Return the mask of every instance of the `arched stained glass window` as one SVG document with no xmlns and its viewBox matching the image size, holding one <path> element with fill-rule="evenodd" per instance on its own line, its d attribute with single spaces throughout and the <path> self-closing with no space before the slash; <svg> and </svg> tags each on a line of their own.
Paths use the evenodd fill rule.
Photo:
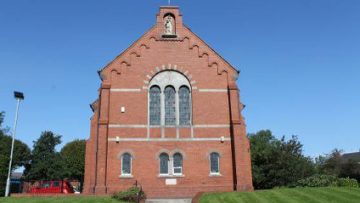
<svg viewBox="0 0 360 203">
<path fill-rule="evenodd" d="M 190 92 L 188 88 L 189 87 L 183 86 L 179 88 L 179 124 L 182 125 L 190 125 L 190 108 L 191 110 L 190 103 Z"/>
<path fill-rule="evenodd" d="M 160 97 L 161 91 L 159 87 L 158 86 L 154 86 L 150 88 L 150 125 L 160 125 L 161 111 L 161 101 Z"/>
<path fill-rule="evenodd" d="M 169 172 L 168 168 L 169 158 L 168 154 L 164 153 L 161 153 L 159 159 L 160 157 L 160 174 L 168 174 Z"/>
<path fill-rule="evenodd" d="M 220 169 L 219 164 L 219 154 L 215 152 L 212 152 L 210 155 L 210 173 L 215 174 L 219 174 L 220 170 L 219 172 Z"/>
<path fill-rule="evenodd" d="M 179 153 L 175 153 L 173 156 L 173 174 L 176 175 L 182 174 L 182 169 L 183 159 L 181 154 Z"/>
<path fill-rule="evenodd" d="M 171 86 L 167 86 L 164 91 L 165 101 L 165 125 L 176 125 L 176 116 L 175 97 L 175 89 Z"/>
<path fill-rule="evenodd" d="M 131 159 L 132 159 L 130 154 L 128 153 L 124 153 L 122 156 L 122 166 L 121 175 L 131 175 Z"/>
<path fill-rule="evenodd" d="M 191 91 L 191 85 L 188 79 L 185 75 L 176 71 L 170 70 L 158 72 L 149 82 L 148 101 L 148 106 L 149 124 L 153 127 L 157 127 L 163 125 L 166 127 L 174 127 L 178 125 L 186 127 L 191 125 L 192 110 Z"/>
</svg>

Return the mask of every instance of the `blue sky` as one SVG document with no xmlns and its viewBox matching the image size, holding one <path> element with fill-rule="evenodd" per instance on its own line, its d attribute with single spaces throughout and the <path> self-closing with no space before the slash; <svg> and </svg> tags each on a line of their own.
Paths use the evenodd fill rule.
<svg viewBox="0 0 360 203">
<path fill-rule="evenodd" d="M 356 0 L 259 0 L 187 1 L 173 0 L 173 5 L 179 5 L 184 17 L 184 22 L 188 26 L 232 64 L 242 71 L 238 82 L 241 89 L 241 99 L 247 106 L 243 113 L 246 118 L 248 132 L 255 132 L 262 129 L 270 129 L 277 137 L 297 135 L 303 144 L 306 155 L 314 156 L 328 152 L 337 147 L 347 152 L 358 151 L 360 146 L 360 1 Z M 87 138 L 89 134 L 89 120 L 92 113 L 88 105 L 96 99 L 100 81 L 97 75 L 97 70 L 103 67 L 138 38 L 155 23 L 155 15 L 161 5 L 167 5 L 167 0 L 121 0 L 87 1 L 60 0 L 56 1 L 22 0 L 1 0 L 0 6 L 0 110 L 6 112 L 5 126 L 13 126 L 15 103 L 12 95 L 14 90 L 24 91 L 26 99 L 21 105 L 17 137 L 29 145 L 46 129 L 62 135 L 64 143 L 77 138 Z"/>
</svg>

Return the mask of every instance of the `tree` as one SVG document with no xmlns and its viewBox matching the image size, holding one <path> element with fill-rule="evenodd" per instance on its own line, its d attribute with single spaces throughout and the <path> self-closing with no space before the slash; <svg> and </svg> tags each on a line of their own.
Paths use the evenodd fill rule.
<svg viewBox="0 0 360 203">
<path fill-rule="evenodd" d="M 80 181 L 80 183 L 83 183 L 84 177 L 85 154 L 85 152 L 86 140 L 75 140 L 73 141 L 68 143 L 61 149 L 60 153 L 64 164 L 65 170 L 65 177 L 67 178 L 76 179 Z"/>
<path fill-rule="evenodd" d="M 4 112 L 0 112 L 0 196 L 3 196 L 5 192 L 6 181 L 8 173 L 8 167 L 11 148 L 12 138 L 11 136 L 6 135 L 7 130 L 3 129 L 2 126 L 3 120 L 5 115 Z M 30 150 L 28 146 L 24 143 L 16 139 L 15 139 L 13 155 L 12 167 L 12 171 L 19 167 L 23 166 L 29 162 L 30 158 Z"/>
<path fill-rule="evenodd" d="M 4 119 L 5 114 L 2 110 L 2 112 L 0 112 L 0 127 L 1 127 Z M 0 129 L 0 130 L 1 131 L 3 129 Z"/>
<path fill-rule="evenodd" d="M 358 162 L 354 160 L 350 159 L 349 160 L 343 163 L 342 162 L 341 169 L 339 176 L 345 178 L 349 177 L 357 180 L 360 182 L 360 166 Z"/>
<path fill-rule="evenodd" d="M 358 160 L 348 159 L 348 160 L 343 158 L 342 153 L 344 151 L 337 149 L 333 149 L 332 152 L 324 156 L 320 155 L 320 156 L 316 158 L 316 166 L 318 173 L 322 174 L 331 175 L 338 177 L 347 178 L 347 177 L 356 179 L 360 182 L 360 165 L 358 164 Z"/>
<path fill-rule="evenodd" d="M 316 160 L 316 166 L 319 174 L 333 175 L 338 177 L 340 175 L 342 166 L 342 154 L 341 156 L 342 150 L 336 149 L 334 149 L 331 153 L 326 155 L 327 156 L 320 156 L 314 160 Z"/>
<path fill-rule="evenodd" d="M 302 150 L 303 145 L 299 142 L 297 137 L 293 135 L 290 140 L 286 141 L 284 136 L 280 140 L 275 138 L 270 130 L 263 130 L 253 134 L 248 135 L 251 145 L 251 154 L 253 174 L 253 181 L 255 189 L 264 189 L 282 186 L 292 186 L 299 180 L 314 174 L 314 165 L 310 157 L 304 157 Z"/>
<path fill-rule="evenodd" d="M 34 142 L 32 154 L 31 164 L 27 165 L 24 173 L 26 180 L 44 180 L 59 179 L 63 178 L 64 173 L 63 166 L 63 162 L 59 153 L 55 149 L 56 145 L 61 144 L 61 135 L 56 135 L 50 131 L 44 131 L 38 140 Z"/>
</svg>

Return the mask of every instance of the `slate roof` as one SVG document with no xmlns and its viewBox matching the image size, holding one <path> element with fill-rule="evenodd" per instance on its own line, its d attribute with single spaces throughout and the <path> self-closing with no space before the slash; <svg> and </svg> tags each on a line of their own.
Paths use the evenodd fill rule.
<svg viewBox="0 0 360 203">
<path fill-rule="evenodd" d="M 347 153 L 342 155 L 342 159 L 345 161 L 347 161 L 351 159 L 352 160 L 356 161 L 360 163 L 360 152 L 356 152 L 354 153 Z"/>
</svg>

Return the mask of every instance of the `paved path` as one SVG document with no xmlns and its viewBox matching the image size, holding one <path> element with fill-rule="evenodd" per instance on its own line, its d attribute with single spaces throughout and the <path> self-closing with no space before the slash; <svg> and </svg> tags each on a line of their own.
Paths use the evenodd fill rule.
<svg viewBox="0 0 360 203">
<path fill-rule="evenodd" d="M 144 202 L 147 203 L 191 203 L 192 199 L 148 199 Z"/>
</svg>

